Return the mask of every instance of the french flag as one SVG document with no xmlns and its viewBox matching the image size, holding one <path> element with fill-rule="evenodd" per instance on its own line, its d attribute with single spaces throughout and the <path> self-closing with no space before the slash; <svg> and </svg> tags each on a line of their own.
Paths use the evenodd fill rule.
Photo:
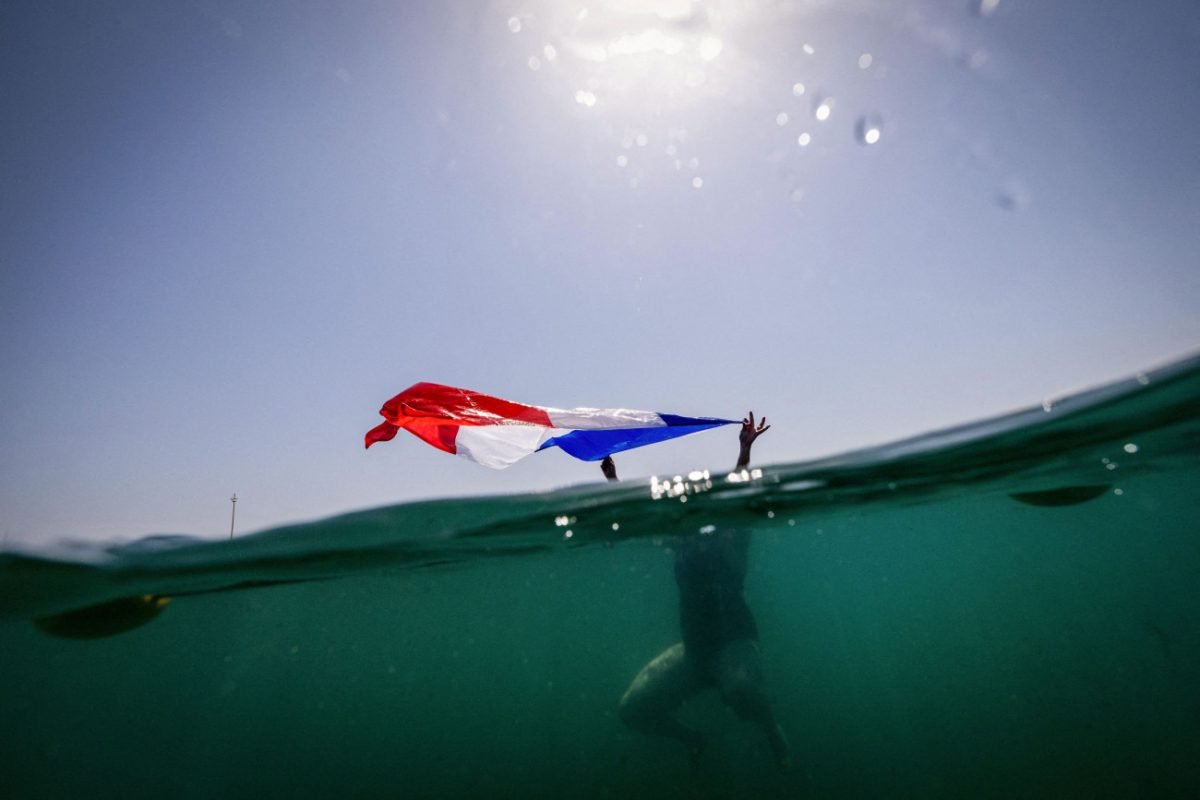
<svg viewBox="0 0 1200 800">
<path fill-rule="evenodd" d="M 734 423 L 734 420 L 704 417 L 698 418 L 638 410 L 581 408 L 561 409 L 516 403 L 466 389 L 424 382 L 415 384 L 389 400 L 379 412 L 386 420 L 365 435 L 365 446 L 393 439 L 401 428 L 437 448 L 495 469 L 502 469 L 539 450 L 556 447 L 581 460 L 596 461 L 619 452 Z"/>
</svg>

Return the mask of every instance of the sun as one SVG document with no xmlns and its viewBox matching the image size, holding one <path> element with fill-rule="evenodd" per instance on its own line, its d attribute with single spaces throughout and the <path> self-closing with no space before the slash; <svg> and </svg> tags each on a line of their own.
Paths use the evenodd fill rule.
<svg viewBox="0 0 1200 800">
<path fill-rule="evenodd" d="M 529 68 L 552 73 L 564 101 L 596 112 L 660 112 L 704 102 L 726 86 L 735 58 L 728 44 L 727 32 L 732 22 L 729 13 L 695 0 L 653 0 L 649 3 L 618 0 L 596 3 L 548 2 L 526 7 L 522 14 L 509 19 L 509 29 L 517 37 L 526 37 L 520 44 L 531 51 Z"/>
</svg>

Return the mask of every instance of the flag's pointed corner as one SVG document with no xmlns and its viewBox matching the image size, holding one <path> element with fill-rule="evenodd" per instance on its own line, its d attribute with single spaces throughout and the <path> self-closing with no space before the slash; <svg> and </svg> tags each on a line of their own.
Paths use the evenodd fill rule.
<svg viewBox="0 0 1200 800">
<path fill-rule="evenodd" d="M 369 448 L 372 444 L 382 441 L 389 441 L 395 437 L 400 427 L 390 422 L 386 421 L 371 430 L 365 435 L 364 444 L 364 448 Z"/>
</svg>

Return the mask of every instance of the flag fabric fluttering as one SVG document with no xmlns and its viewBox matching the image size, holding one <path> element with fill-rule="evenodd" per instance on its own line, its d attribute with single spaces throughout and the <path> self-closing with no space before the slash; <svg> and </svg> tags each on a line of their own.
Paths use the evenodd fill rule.
<svg viewBox="0 0 1200 800">
<path fill-rule="evenodd" d="M 565 409 L 526 405 L 459 388 L 424 382 L 415 384 L 389 400 L 380 411 L 386 421 L 365 434 L 365 446 L 392 439 L 403 428 L 434 447 L 496 469 L 502 469 L 539 450 L 556 447 L 581 460 L 598 461 L 612 454 L 736 422 L 732 420 L 703 417 L 698 418 L 636 410 L 583 408 Z"/>
</svg>

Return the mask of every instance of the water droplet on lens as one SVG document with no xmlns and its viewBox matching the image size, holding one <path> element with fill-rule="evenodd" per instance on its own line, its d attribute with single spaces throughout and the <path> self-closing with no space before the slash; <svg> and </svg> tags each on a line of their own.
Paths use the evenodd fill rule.
<svg viewBox="0 0 1200 800">
<path fill-rule="evenodd" d="M 698 189 L 703 188 L 703 179 L 697 176 L 693 178 L 692 183 L 693 188 Z"/>
<path fill-rule="evenodd" d="M 825 96 L 818 96 L 814 101 L 813 112 L 815 118 L 819 121 L 823 122 L 829 119 L 832 113 L 833 103 L 833 98 Z"/>
<path fill-rule="evenodd" d="M 976 15 L 982 17 L 990 16 L 995 12 L 1000 0 L 976 0 L 973 4 L 973 10 Z"/>
<path fill-rule="evenodd" d="M 628 163 L 628 159 L 626 155 L 622 154 L 617 156 L 616 162 L 619 167 L 625 167 Z"/>
<path fill-rule="evenodd" d="M 865 70 L 869 68 L 873 62 L 873 56 L 869 53 L 863 53 L 858 59 L 858 67 L 863 70 Z"/>
<path fill-rule="evenodd" d="M 528 60 L 528 66 L 530 70 L 535 71 L 539 70 L 541 67 L 541 63 L 540 59 L 536 56 L 531 56 Z"/>
<path fill-rule="evenodd" d="M 710 36 L 704 38 L 700 41 L 698 51 L 702 60 L 708 62 L 716 58 L 721 52 L 723 48 L 723 42 L 718 38 Z"/>
<path fill-rule="evenodd" d="M 878 143 L 882 134 L 883 122 L 882 117 L 877 114 L 868 114 L 860 117 L 856 124 L 856 138 L 861 144 L 868 145 L 872 145 Z"/>
<path fill-rule="evenodd" d="M 969 70 L 979 70 L 986 66 L 990 57 L 988 53 L 985 49 L 979 48 L 969 52 L 965 52 L 957 59 L 957 63 L 962 67 Z"/>
<path fill-rule="evenodd" d="M 787 123 L 789 118 L 787 112 L 779 112 L 776 117 L 776 122 L 777 126 L 784 127 Z"/>
<path fill-rule="evenodd" d="M 1024 183 L 1020 179 L 1012 178 L 1006 181 L 996 195 L 995 201 L 998 206 L 1006 210 L 1017 211 L 1022 209 L 1030 203 L 1031 195 Z"/>
<path fill-rule="evenodd" d="M 516 17 L 510 17 L 507 22 L 508 28 L 512 33 L 519 33 L 522 27 L 520 19 Z"/>
<path fill-rule="evenodd" d="M 807 132 L 802 132 L 798 137 L 797 142 L 800 147 L 807 147 L 811 142 L 811 135 Z"/>
<path fill-rule="evenodd" d="M 803 83 L 798 82 L 793 85 L 792 90 L 793 95 L 798 97 L 805 94 L 806 88 Z"/>
</svg>

